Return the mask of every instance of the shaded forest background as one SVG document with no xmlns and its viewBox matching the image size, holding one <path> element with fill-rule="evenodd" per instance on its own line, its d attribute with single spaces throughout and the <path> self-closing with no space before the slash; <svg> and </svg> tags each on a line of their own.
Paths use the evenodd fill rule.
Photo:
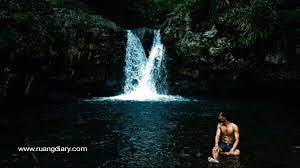
<svg viewBox="0 0 300 168">
<path fill-rule="evenodd" d="M 288 0 L 131 0 L 112 0 L 108 1 L 86 0 L 3 0 L 0 5 L 0 20 L 1 24 L 0 35 L 0 72 L 1 76 L 0 87 L 1 101 L 22 99 L 29 97 L 37 100 L 47 97 L 63 97 L 66 90 L 81 96 L 117 93 L 121 91 L 126 41 L 126 29 L 132 29 L 144 27 L 162 30 L 163 41 L 171 58 L 167 61 L 170 72 L 170 78 L 171 88 L 182 87 L 187 87 L 187 83 L 182 85 L 179 81 L 194 82 L 193 88 L 200 92 L 221 81 L 227 81 L 241 83 L 250 82 L 251 85 L 264 82 L 265 87 L 271 87 L 279 83 L 275 90 L 291 87 L 292 91 L 297 90 L 300 78 L 299 67 L 300 61 L 298 44 L 296 48 L 297 31 L 296 24 L 296 13 L 294 1 Z M 179 38 L 186 38 L 193 41 L 183 41 Z M 199 36 L 203 40 L 192 39 Z M 215 90 L 219 86 L 208 89 Z M 179 73 L 176 69 L 180 69 Z"/>
</svg>

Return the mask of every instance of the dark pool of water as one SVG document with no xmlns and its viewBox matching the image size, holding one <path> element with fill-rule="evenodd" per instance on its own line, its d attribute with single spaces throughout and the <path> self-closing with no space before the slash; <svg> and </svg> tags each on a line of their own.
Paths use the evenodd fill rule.
<svg viewBox="0 0 300 168">
<path fill-rule="evenodd" d="M 3 145 L 1 152 L 1 164 L 19 167 L 31 167 L 36 164 L 30 152 L 17 152 L 16 146 L 11 145 L 16 143 L 20 146 L 24 145 L 23 141 L 26 136 L 32 146 L 84 146 L 88 147 L 88 152 L 57 152 L 53 153 L 47 152 L 35 152 L 41 167 L 175 167 L 265 167 L 297 167 L 297 161 L 300 155 L 300 128 L 297 122 L 297 106 L 293 105 L 276 103 L 268 101 L 235 100 L 198 97 L 196 102 L 146 102 L 114 101 L 85 101 L 79 100 L 72 103 L 51 105 L 33 109 L 35 117 L 24 115 L 29 111 L 24 112 L 23 117 L 17 121 L 19 126 L 13 133 L 5 132 Z M 216 126 L 216 114 L 225 109 L 231 113 L 232 121 L 240 126 L 240 144 L 241 154 L 240 158 L 228 157 L 222 157 L 220 164 L 209 164 L 207 160 L 213 145 Z"/>
</svg>

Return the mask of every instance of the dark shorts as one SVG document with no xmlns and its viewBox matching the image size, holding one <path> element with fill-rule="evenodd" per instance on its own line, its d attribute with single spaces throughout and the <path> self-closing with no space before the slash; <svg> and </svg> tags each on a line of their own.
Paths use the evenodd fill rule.
<svg viewBox="0 0 300 168">
<path fill-rule="evenodd" d="M 222 152 L 229 152 L 233 146 L 233 144 L 229 144 L 222 142 L 220 142 L 219 147 L 221 148 Z M 236 148 L 237 149 L 239 149 L 238 145 Z"/>
</svg>

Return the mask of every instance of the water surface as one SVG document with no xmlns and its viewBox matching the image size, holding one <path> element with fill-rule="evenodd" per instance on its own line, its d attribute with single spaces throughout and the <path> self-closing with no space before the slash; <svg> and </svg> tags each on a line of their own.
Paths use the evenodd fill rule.
<svg viewBox="0 0 300 168">
<path fill-rule="evenodd" d="M 299 154 L 300 130 L 296 121 L 297 107 L 290 105 L 282 105 L 268 101 L 237 100 L 206 97 L 191 98 L 195 101 L 154 102 L 126 101 L 100 101 L 96 99 L 84 100 L 77 100 L 71 103 L 50 105 L 34 109 L 37 115 L 32 123 L 30 119 L 21 123 L 27 125 L 18 129 L 19 133 L 27 136 L 33 146 L 88 146 L 88 152 L 74 152 L 67 154 L 63 152 L 48 153 L 44 152 L 36 153 L 43 167 L 164 167 L 286 167 L 296 165 Z M 216 126 L 216 114 L 225 109 L 231 113 L 232 121 L 240 126 L 240 144 L 241 154 L 240 158 L 222 158 L 222 163 L 218 165 L 211 165 L 207 163 L 207 158 L 213 145 Z M 18 153 L 15 148 L 7 147 L 1 152 L 2 160 L 10 161 L 17 159 L 14 163 L 23 167 L 32 167 L 33 161 L 30 153 Z"/>
</svg>

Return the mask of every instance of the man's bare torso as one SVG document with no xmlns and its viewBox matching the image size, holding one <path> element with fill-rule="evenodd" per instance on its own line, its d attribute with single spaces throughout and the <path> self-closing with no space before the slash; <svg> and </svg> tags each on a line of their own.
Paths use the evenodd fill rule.
<svg viewBox="0 0 300 168">
<path fill-rule="evenodd" d="M 233 123 L 231 123 L 227 125 L 221 123 L 220 126 L 221 134 L 221 138 L 222 142 L 227 143 L 233 143 L 235 141 L 234 134 L 234 127 L 237 126 Z"/>
</svg>

